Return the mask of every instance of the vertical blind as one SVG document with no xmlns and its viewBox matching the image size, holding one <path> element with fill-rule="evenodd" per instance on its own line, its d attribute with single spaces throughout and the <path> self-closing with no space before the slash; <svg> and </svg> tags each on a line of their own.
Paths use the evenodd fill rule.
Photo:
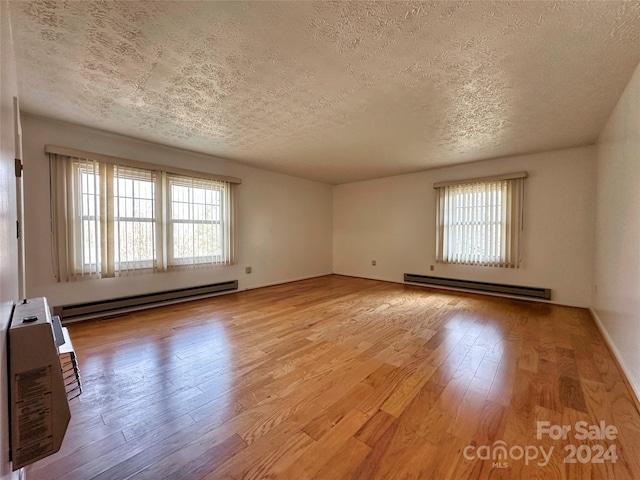
<svg viewBox="0 0 640 480">
<path fill-rule="evenodd" d="M 173 174 L 165 171 L 50 153 L 53 254 L 55 272 L 59 281 L 113 277 L 136 273 L 165 271 L 170 269 L 233 264 L 234 256 L 232 182 Z"/>
<path fill-rule="evenodd" d="M 471 265 L 477 265 L 512 268 L 518 268 L 521 261 L 521 243 L 520 232 L 523 227 L 523 198 L 525 174 L 515 174 L 516 178 L 497 178 L 484 180 L 480 179 L 462 183 L 452 182 L 435 186 L 437 190 L 437 201 L 436 224 L 437 231 L 436 246 L 437 262 Z"/>
</svg>

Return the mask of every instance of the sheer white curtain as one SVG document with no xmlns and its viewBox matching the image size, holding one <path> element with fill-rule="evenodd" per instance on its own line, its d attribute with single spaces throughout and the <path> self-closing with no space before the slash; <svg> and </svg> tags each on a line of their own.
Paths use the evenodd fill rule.
<svg viewBox="0 0 640 480">
<path fill-rule="evenodd" d="M 521 261 L 521 239 L 520 232 L 523 227 L 523 204 L 524 180 L 526 173 L 514 174 L 515 178 L 476 179 L 459 183 L 451 182 L 435 185 L 437 192 L 437 201 L 436 224 L 437 229 L 436 254 L 438 262 L 513 268 L 518 268 Z"/>
</svg>

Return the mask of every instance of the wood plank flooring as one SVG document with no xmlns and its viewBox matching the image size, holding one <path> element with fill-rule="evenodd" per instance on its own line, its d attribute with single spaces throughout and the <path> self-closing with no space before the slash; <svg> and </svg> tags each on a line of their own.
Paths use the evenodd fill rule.
<svg viewBox="0 0 640 480">
<path fill-rule="evenodd" d="M 640 415 L 613 359 L 587 310 L 337 276 L 329 276 L 135 313 L 117 318 L 72 325 L 70 331 L 79 359 L 85 392 L 72 403 L 72 420 L 61 451 L 29 467 L 28 480 L 231 479 L 640 479 Z M 616 426 L 616 439 L 577 439 L 580 427 L 601 424 Z M 537 422 L 571 427 L 566 439 L 537 435 Z M 548 464 L 543 463 L 543 453 L 550 452 Z"/>
</svg>

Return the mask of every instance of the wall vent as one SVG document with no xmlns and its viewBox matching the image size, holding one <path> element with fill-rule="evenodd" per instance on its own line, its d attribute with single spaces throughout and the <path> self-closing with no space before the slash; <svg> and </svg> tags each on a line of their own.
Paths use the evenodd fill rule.
<svg viewBox="0 0 640 480">
<path fill-rule="evenodd" d="M 452 279 L 404 273 L 404 282 L 463 289 L 489 293 L 496 293 L 531 298 L 551 300 L 551 289 L 531 287 L 510 285 L 472 281 Z"/>
<path fill-rule="evenodd" d="M 110 316 L 166 304 L 201 298 L 215 294 L 238 290 L 238 281 L 234 280 L 214 284 L 132 296 L 106 300 L 54 307 L 54 315 L 58 315 L 65 322 L 88 319 L 103 316 Z"/>
</svg>

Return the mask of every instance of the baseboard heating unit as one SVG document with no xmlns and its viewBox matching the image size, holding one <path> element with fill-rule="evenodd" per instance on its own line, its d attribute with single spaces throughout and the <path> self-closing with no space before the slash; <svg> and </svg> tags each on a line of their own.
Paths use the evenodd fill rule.
<svg viewBox="0 0 640 480">
<path fill-rule="evenodd" d="M 410 283 L 415 283 L 434 286 L 438 286 L 476 291 L 487 293 L 493 293 L 530 298 L 551 300 L 551 289 L 530 287 L 472 281 L 452 279 L 404 273 L 404 281 Z"/>
<path fill-rule="evenodd" d="M 65 322 L 88 319 L 100 316 L 108 316 L 170 303 L 175 303 L 225 292 L 233 291 L 238 289 L 238 281 L 234 280 L 214 284 L 132 296 L 106 300 L 54 307 L 54 315 L 58 315 Z"/>
</svg>

